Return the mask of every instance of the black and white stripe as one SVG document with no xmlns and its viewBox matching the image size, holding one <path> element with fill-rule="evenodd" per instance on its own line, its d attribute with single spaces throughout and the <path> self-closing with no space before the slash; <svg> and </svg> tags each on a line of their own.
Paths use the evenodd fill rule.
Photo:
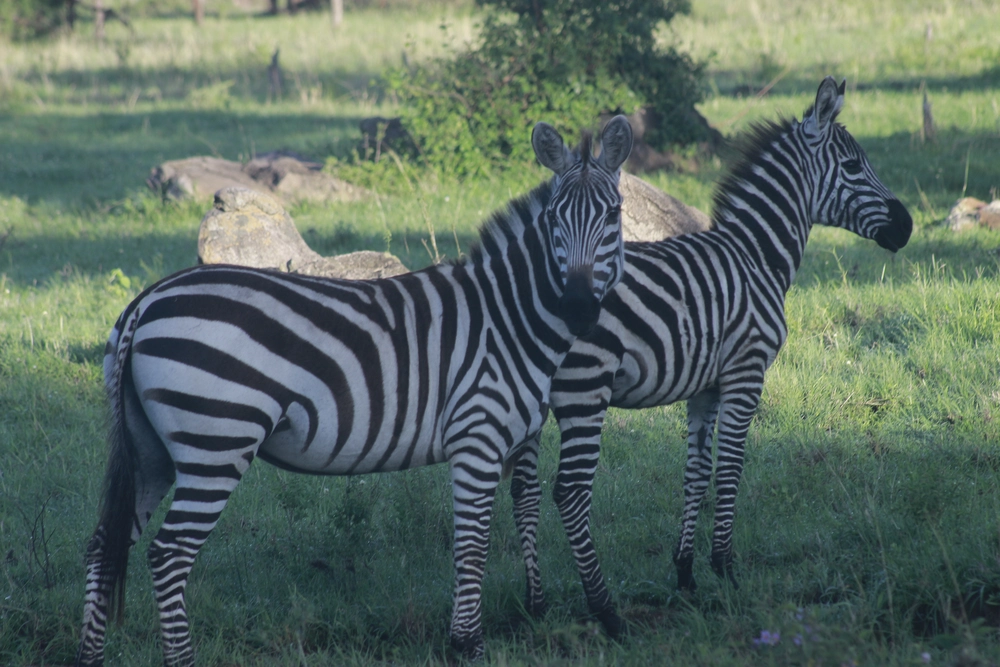
<svg viewBox="0 0 1000 667">
<path fill-rule="evenodd" d="M 626 274 L 617 288 L 605 299 L 596 332 L 575 342 L 552 383 L 552 408 L 561 429 L 562 448 L 554 495 L 578 564 L 590 608 L 615 633 L 620 625 L 598 565 L 589 527 L 592 482 L 598 459 L 601 429 L 607 407 L 643 408 L 687 400 L 689 430 L 683 519 L 675 559 L 680 589 L 693 589 L 693 536 L 699 506 L 713 478 L 713 440 L 717 434 L 715 521 L 711 563 L 717 573 L 732 579 L 732 531 L 737 490 L 742 472 L 747 431 L 758 404 L 765 374 L 787 336 L 783 301 L 802 258 L 811 225 L 822 224 L 846 228 L 894 252 L 907 243 L 913 226 L 909 213 L 876 176 L 861 147 L 835 119 L 843 102 L 844 87 L 828 77 L 820 84 L 815 103 L 798 123 L 794 120 L 760 125 L 754 129 L 738 163 L 716 192 L 712 231 L 654 242 L 626 244 Z M 540 492 L 537 476 L 537 440 L 515 462 L 512 484 L 515 516 L 520 532 L 527 572 L 527 607 L 536 614 L 545 608 L 534 545 Z"/>
<path fill-rule="evenodd" d="M 573 153 L 553 128 L 539 122 L 531 138 L 539 159 L 556 177 L 494 216 L 481 232 L 480 244 L 465 260 L 379 281 L 338 281 L 230 266 L 204 266 L 180 272 L 148 288 L 125 309 L 112 331 L 105 356 L 105 377 L 112 410 L 111 447 L 100 520 L 88 549 L 87 590 L 78 665 L 101 665 L 109 610 L 122 608 L 128 551 L 171 486 L 177 485 L 169 510 L 149 549 L 166 665 L 188 665 L 194 662 L 183 589 L 198 552 L 210 534 L 235 487 L 255 457 L 293 471 L 339 475 L 391 471 L 448 461 L 454 488 L 456 577 L 450 639 L 468 657 L 481 657 L 480 594 L 494 493 L 512 448 L 537 434 L 546 417 L 551 379 L 576 336 L 594 329 L 602 300 L 623 275 L 618 174 L 631 146 L 631 130 L 622 116 L 605 128 L 601 157 L 592 158 L 589 138 Z"/>
</svg>

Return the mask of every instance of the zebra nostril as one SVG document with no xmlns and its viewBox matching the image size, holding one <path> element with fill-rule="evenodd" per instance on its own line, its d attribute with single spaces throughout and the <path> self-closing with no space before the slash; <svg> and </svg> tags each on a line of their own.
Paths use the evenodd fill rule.
<svg viewBox="0 0 1000 667">
<path fill-rule="evenodd" d="M 569 275 L 563 294 L 559 302 L 558 315 L 566 324 L 572 334 L 576 336 L 583 336 L 591 332 L 596 325 L 600 312 L 600 301 L 593 293 L 590 281 L 584 273 L 573 272 Z"/>
<path fill-rule="evenodd" d="M 912 218 L 904 205 L 898 199 L 893 199 L 888 202 L 888 212 L 889 222 L 877 228 L 872 238 L 882 247 L 894 252 L 898 251 L 908 243 L 913 227 Z"/>
</svg>

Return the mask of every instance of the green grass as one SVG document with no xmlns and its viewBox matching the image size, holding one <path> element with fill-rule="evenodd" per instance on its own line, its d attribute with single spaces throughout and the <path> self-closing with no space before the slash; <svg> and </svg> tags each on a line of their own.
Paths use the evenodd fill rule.
<svg viewBox="0 0 1000 667">
<path fill-rule="evenodd" d="M 634 631 L 622 645 L 608 643 L 587 618 L 582 591 L 556 512 L 546 491 L 540 529 L 541 565 L 552 609 L 541 622 L 522 614 L 523 573 L 506 490 L 497 502 L 483 601 L 488 664 L 911 665 L 982 665 L 1000 662 L 1000 387 L 1000 236 L 984 230 L 955 235 L 938 224 L 962 193 L 988 199 L 1000 183 L 1000 87 L 997 7 L 989 3 L 840 2 L 823 9 L 801 0 L 699 1 L 662 36 L 709 61 L 704 115 L 728 134 L 756 119 L 803 113 L 825 73 L 849 79 L 843 121 L 864 146 L 881 176 L 912 211 L 916 224 L 911 244 L 895 256 L 840 230 L 816 229 L 787 302 L 790 339 L 768 376 L 759 413 L 751 429 L 735 534 L 740 590 L 721 585 L 707 568 L 710 522 L 703 519 L 696 547 L 697 596 L 679 597 L 670 558 L 682 509 L 683 406 L 609 414 L 594 501 L 594 532 L 610 588 Z M 0 46 L 0 665 L 67 664 L 74 656 L 84 583 L 83 550 L 95 520 L 105 454 L 101 357 L 108 330 L 129 299 L 158 278 L 193 263 L 202 204 L 164 205 L 145 191 L 147 171 L 161 161 L 203 153 L 241 161 L 258 152 L 286 147 L 319 157 L 345 152 L 357 139 L 357 120 L 394 109 L 368 81 L 405 48 L 414 59 L 439 53 L 442 15 L 459 41 L 473 35 L 475 16 L 464 5 L 389 13 L 349 12 L 347 29 L 334 38 L 322 13 L 264 18 L 223 6 L 198 30 L 182 14 L 136 19 L 134 35 L 113 23 L 106 44 L 94 43 L 89 27 L 39 43 Z M 350 479 L 301 477 L 256 464 L 238 489 L 191 575 L 190 607 L 199 659 L 205 665 L 438 664 L 445 662 L 452 579 L 450 490 L 445 467 Z M 291 211 L 307 241 L 323 255 L 368 248 L 393 251 L 414 269 L 430 263 L 429 233 L 448 258 L 464 251 L 487 213 L 542 178 L 541 169 L 522 164 L 504 180 L 459 183 L 418 178 L 414 192 L 352 204 L 296 207 Z M 158 665 L 157 626 L 144 553 L 149 534 L 132 557 L 126 624 L 109 636 L 109 664 Z M 691 204 L 709 211 L 713 181 L 724 166 L 716 159 L 694 173 L 650 175 L 651 181 Z M 940 131 L 935 144 L 920 142 L 920 84 L 925 81 Z M 286 71 L 285 97 L 269 100 L 265 67 L 277 45 Z M 543 433 L 542 480 L 552 485 L 559 436 L 550 423 Z M 782 633 L 776 646 L 754 647 L 762 629 Z"/>
</svg>

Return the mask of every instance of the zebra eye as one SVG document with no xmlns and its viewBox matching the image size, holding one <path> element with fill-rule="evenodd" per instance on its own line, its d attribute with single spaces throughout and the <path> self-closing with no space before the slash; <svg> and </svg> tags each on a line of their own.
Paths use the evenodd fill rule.
<svg viewBox="0 0 1000 667">
<path fill-rule="evenodd" d="M 849 174 L 854 175 L 859 174 L 862 170 L 862 166 L 860 160 L 853 158 L 846 161 L 842 164 L 843 169 Z"/>
<path fill-rule="evenodd" d="M 618 224 L 617 223 L 620 216 L 620 207 L 613 207 L 608 213 L 604 222 L 608 225 Z"/>
</svg>

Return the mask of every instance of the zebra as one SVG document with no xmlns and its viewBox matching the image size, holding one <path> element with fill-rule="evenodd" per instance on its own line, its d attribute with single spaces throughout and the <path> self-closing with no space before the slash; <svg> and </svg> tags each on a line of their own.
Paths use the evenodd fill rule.
<svg viewBox="0 0 1000 667">
<path fill-rule="evenodd" d="M 845 85 L 828 76 L 819 86 L 815 101 L 799 122 L 793 118 L 754 125 L 737 161 L 715 191 L 712 230 L 654 242 L 626 244 L 626 273 L 618 287 L 606 298 L 595 332 L 576 341 L 553 380 L 551 404 L 562 438 L 560 461 L 553 494 L 579 570 L 590 610 L 610 629 L 622 627 L 601 573 L 589 526 L 592 482 L 598 461 L 601 431 L 607 407 L 642 408 L 688 401 L 688 455 L 684 478 L 684 510 L 679 539 L 674 554 L 679 590 L 694 591 L 693 539 L 699 506 L 709 486 L 713 470 L 713 442 L 717 428 L 716 507 L 710 566 L 734 584 L 732 542 L 735 501 L 743 466 L 745 439 L 761 395 L 764 376 L 787 336 L 783 301 L 802 258 L 810 228 L 814 223 L 843 227 L 895 253 L 909 241 L 913 221 L 904 206 L 879 180 L 860 145 L 836 119 L 843 104 Z M 536 537 L 541 492 L 537 476 L 537 437 L 513 464 L 511 491 L 527 575 L 526 608 L 537 617 L 546 609 L 537 562 Z"/>
<path fill-rule="evenodd" d="M 226 265 L 206 265 L 181 271 L 147 288 L 120 314 L 107 344 L 103 366 L 111 413 L 110 447 L 99 522 L 88 545 L 84 618 L 76 665 L 102 665 L 108 617 L 122 617 L 128 552 L 171 487 L 176 487 L 165 520 L 148 548 L 165 665 L 193 665 L 194 659 L 184 591 L 194 562 L 239 481 L 255 458 L 300 473 L 347 475 L 399 470 L 448 461 L 453 486 L 455 579 L 450 641 L 467 658 L 483 657 L 480 598 L 493 498 L 507 458 L 544 425 L 551 378 L 576 337 L 594 328 L 602 300 L 625 272 L 618 186 L 620 167 L 631 151 L 632 131 L 623 115 L 605 127 L 596 158 L 589 133 L 572 152 L 552 125 L 537 123 L 531 138 L 538 161 L 555 175 L 484 224 L 477 246 L 464 258 L 397 277 L 368 281 L 334 280 Z"/>
</svg>

